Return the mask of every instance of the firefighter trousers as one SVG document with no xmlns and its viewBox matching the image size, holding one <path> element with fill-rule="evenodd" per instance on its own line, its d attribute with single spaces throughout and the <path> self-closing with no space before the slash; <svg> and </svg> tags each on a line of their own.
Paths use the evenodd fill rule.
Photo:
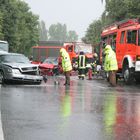
<svg viewBox="0 0 140 140">
<path fill-rule="evenodd" d="M 79 68 L 78 71 L 78 77 L 80 78 L 84 78 L 85 76 L 85 69 L 81 68 Z"/>
<path fill-rule="evenodd" d="M 112 86 L 116 86 L 117 82 L 116 84 L 116 71 L 115 70 L 113 71 L 109 71 L 109 82 Z"/>
<path fill-rule="evenodd" d="M 67 71 L 63 74 L 65 74 L 65 81 L 64 85 L 70 85 L 70 71 Z"/>
</svg>

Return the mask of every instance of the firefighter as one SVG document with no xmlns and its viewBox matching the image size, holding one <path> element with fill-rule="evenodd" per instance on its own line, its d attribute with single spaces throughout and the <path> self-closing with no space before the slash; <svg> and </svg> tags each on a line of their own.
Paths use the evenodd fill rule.
<svg viewBox="0 0 140 140">
<path fill-rule="evenodd" d="M 65 77 L 65 81 L 64 85 L 70 85 L 70 73 L 72 69 L 72 66 L 69 54 L 68 53 L 64 48 L 61 48 L 60 51 L 60 55 L 62 58 L 62 67 Z"/>
<path fill-rule="evenodd" d="M 93 75 L 96 75 L 97 73 L 96 69 L 97 67 L 98 56 L 97 53 L 94 53 L 93 56 L 92 63 L 91 63 Z"/>
<path fill-rule="evenodd" d="M 110 85 L 108 85 L 113 87 L 116 86 L 116 72 L 118 69 L 117 61 L 115 52 L 113 51 L 110 45 L 107 45 L 104 50 L 105 57 L 104 68 L 107 73 L 108 71 L 109 77 L 109 81 Z"/>
<path fill-rule="evenodd" d="M 83 51 L 81 51 L 78 57 L 78 74 L 79 80 L 81 77 L 83 81 L 84 80 L 86 71 L 86 58 Z"/>
</svg>

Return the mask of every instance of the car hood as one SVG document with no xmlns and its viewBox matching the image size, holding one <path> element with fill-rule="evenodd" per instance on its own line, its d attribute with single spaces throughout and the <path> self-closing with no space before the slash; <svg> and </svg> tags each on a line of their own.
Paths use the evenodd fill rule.
<svg viewBox="0 0 140 140">
<path fill-rule="evenodd" d="M 24 63 L 2 63 L 13 68 L 17 68 L 28 67 L 38 67 L 38 65 L 36 64 L 32 64 L 28 63 L 30 64 Z"/>
</svg>

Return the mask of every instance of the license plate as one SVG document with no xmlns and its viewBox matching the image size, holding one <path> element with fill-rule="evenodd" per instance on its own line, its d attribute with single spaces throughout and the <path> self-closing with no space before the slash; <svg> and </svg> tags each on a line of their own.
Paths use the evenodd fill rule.
<svg viewBox="0 0 140 140">
<path fill-rule="evenodd" d="M 24 77 L 27 79 L 36 79 L 38 77 L 29 75 Z"/>
<path fill-rule="evenodd" d="M 140 61 L 137 61 L 135 67 L 135 71 L 140 71 Z"/>
</svg>

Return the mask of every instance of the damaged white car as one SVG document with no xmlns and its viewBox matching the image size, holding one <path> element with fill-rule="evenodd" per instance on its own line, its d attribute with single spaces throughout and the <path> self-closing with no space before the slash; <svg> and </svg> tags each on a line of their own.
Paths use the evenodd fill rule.
<svg viewBox="0 0 140 140">
<path fill-rule="evenodd" d="M 11 82 L 22 83 L 38 84 L 42 84 L 41 83 L 43 79 L 42 76 L 39 75 L 39 70 L 38 65 L 32 64 L 30 62 L 28 58 L 22 54 L 14 53 L 3 53 L 1 54 L 0 55 L 0 83 L 2 84 Z"/>
</svg>

